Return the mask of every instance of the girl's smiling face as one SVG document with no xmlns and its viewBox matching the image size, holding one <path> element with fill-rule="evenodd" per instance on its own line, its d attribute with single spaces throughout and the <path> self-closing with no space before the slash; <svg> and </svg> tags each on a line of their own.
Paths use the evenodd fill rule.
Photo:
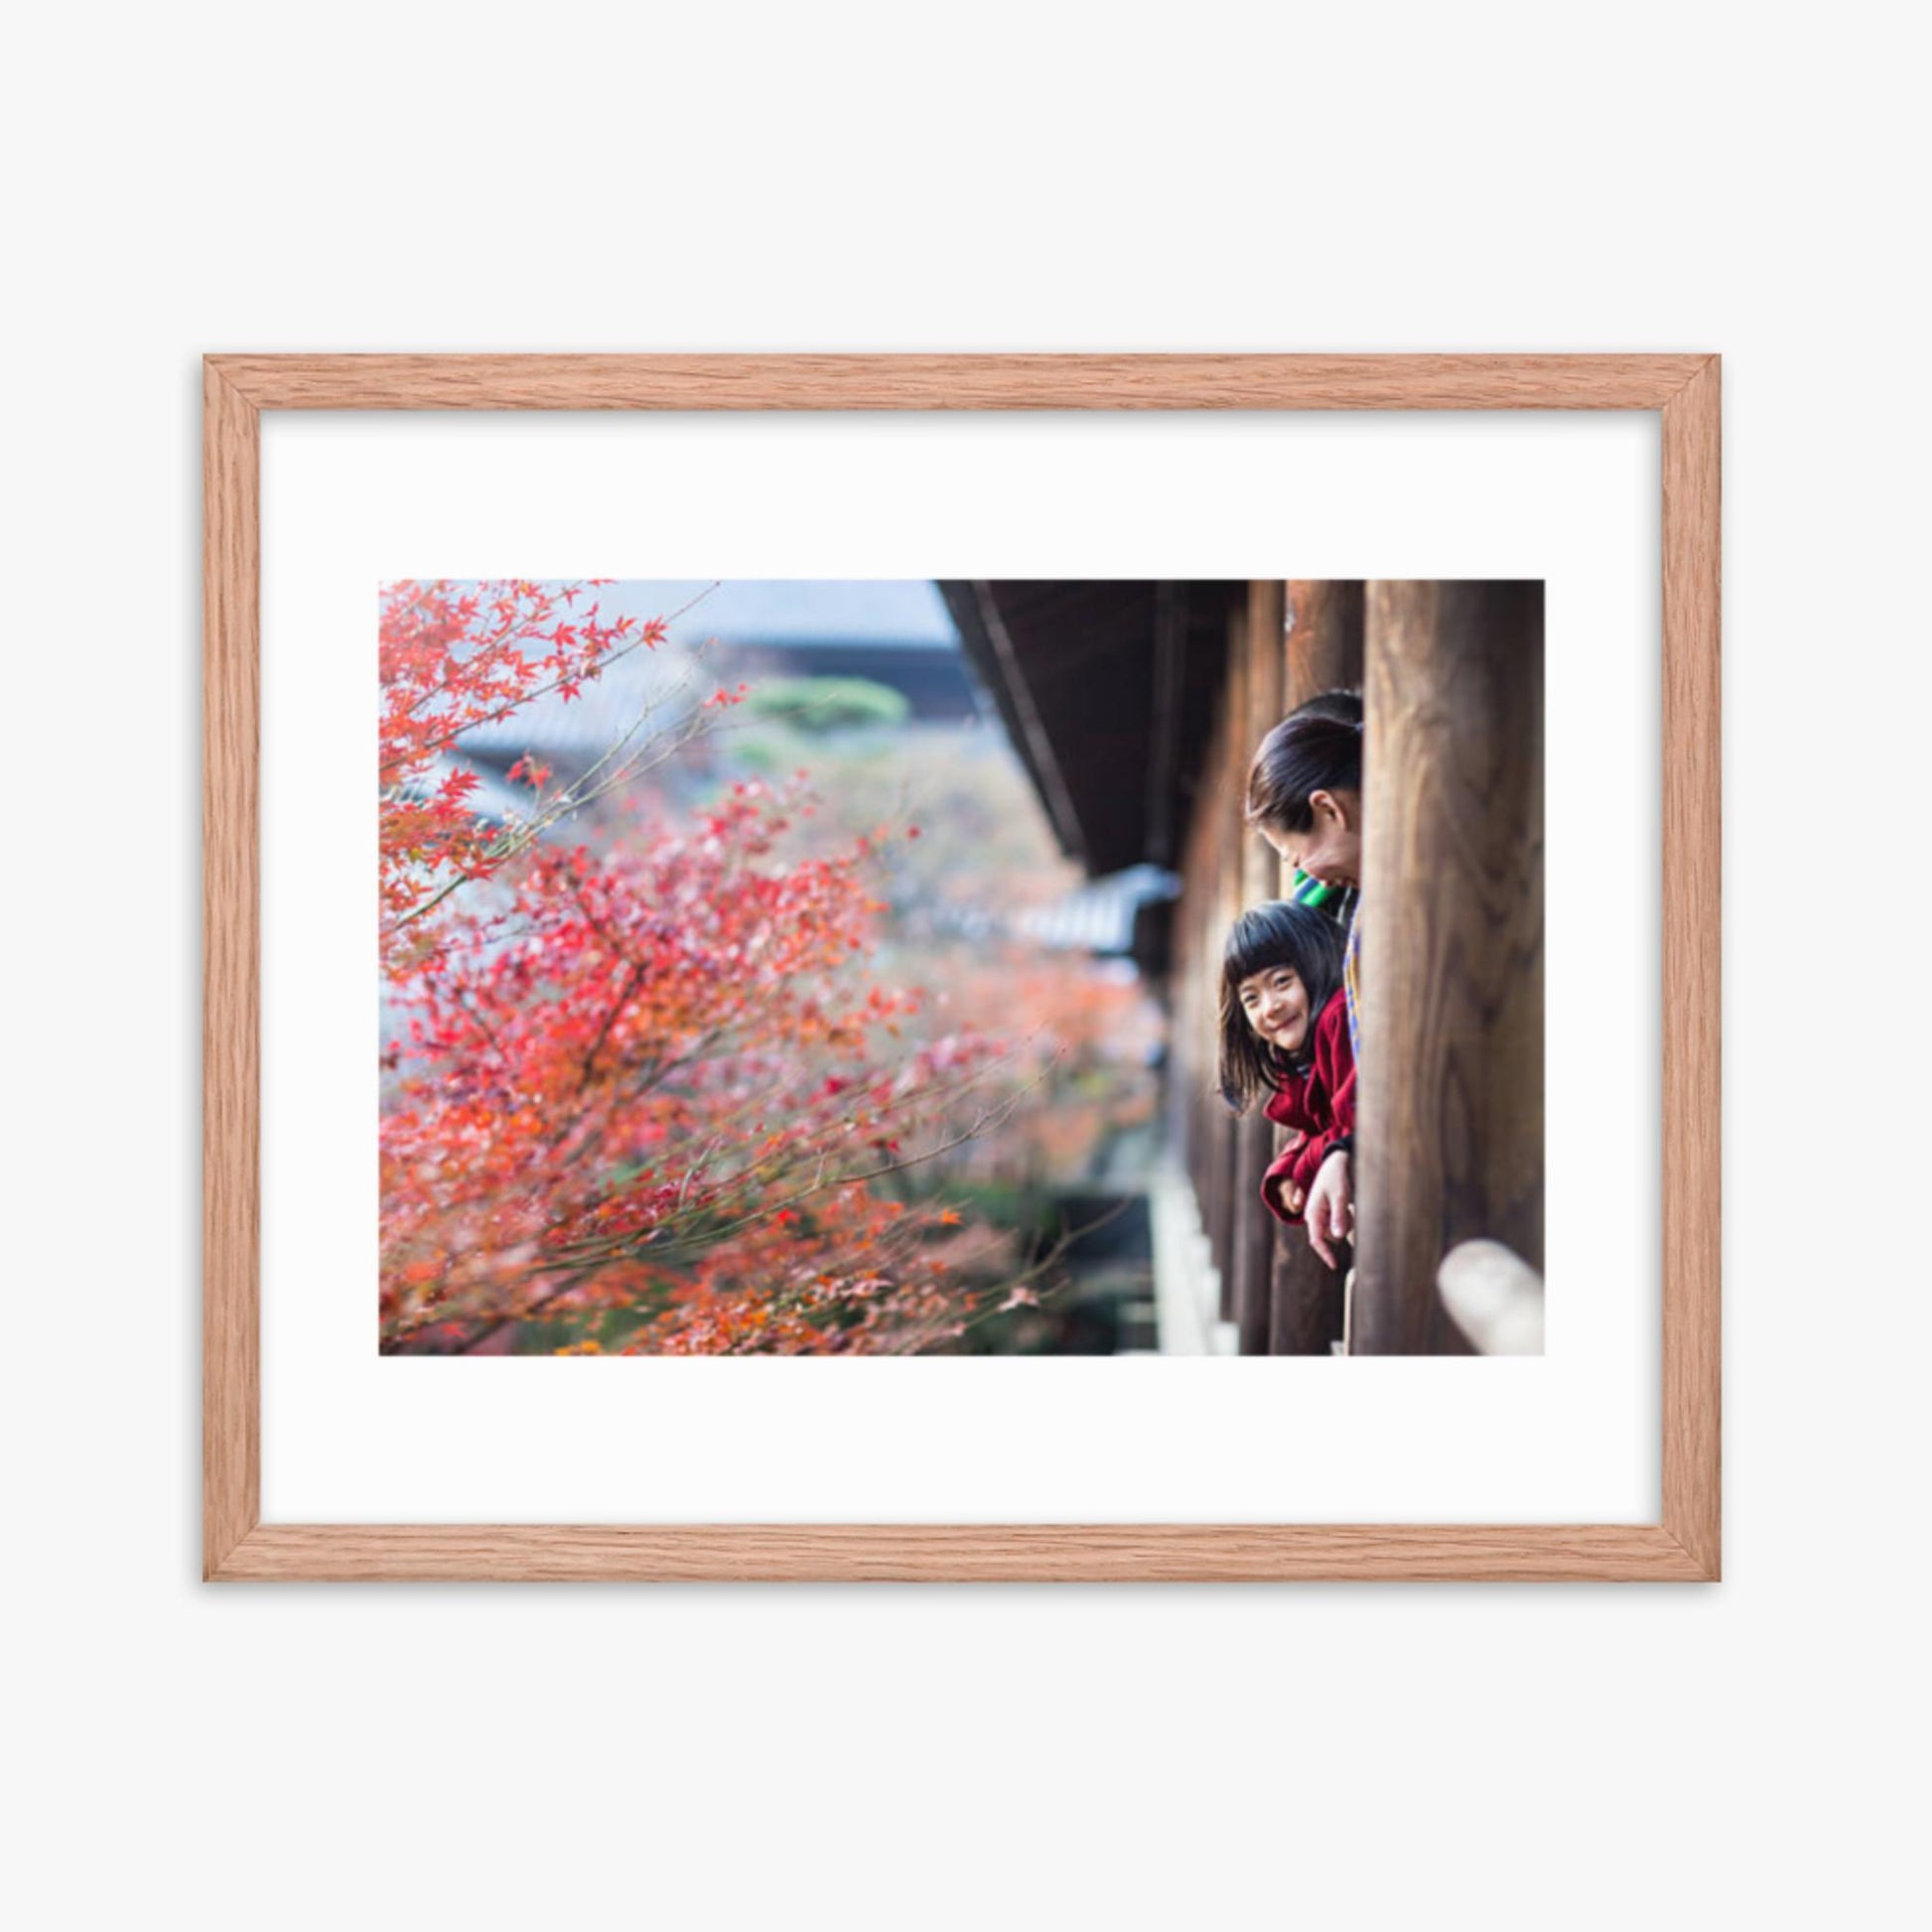
<svg viewBox="0 0 1932 1932">
<path fill-rule="evenodd" d="M 1287 1055 L 1299 1054 L 1308 1038 L 1311 1018 L 1307 988 L 1293 967 L 1281 964 L 1250 976 L 1241 982 L 1236 993 L 1252 1031 Z"/>
<path fill-rule="evenodd" d="M 1331 887 L 1358 887 L 1361 862 L 1361 801 L 1359 792 L 1344 789 L 1333 792 L 1317 790 L 1310 794 L 1309 803 L 1313 820 L 1311 827 L 1296 832 L 1271 823 L 1261 826 L 1263 836 L 1284 861 Z"/>
</svg>

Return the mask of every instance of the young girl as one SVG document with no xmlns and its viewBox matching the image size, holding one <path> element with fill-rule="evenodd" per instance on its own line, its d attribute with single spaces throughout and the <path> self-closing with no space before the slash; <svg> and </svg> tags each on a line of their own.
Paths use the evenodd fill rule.
<svg viewBox="0 0 1932 1932">
<path fill-rule="evenodd" d="M 1361 862 L 1363 710 L 1359 692 L 1331 691 L 1311 699 L 1270 731 L 1257 752 L 1248 776 L 1246 819 L 1287 862 L 1327 887 L 1352 894 L 1359 890 Z M 1336 1265 L 1331 1243 L 1352 1233 L 1353 1189 L 1348 1142 L 1311 1179 L 1306 1207 L 1311 1244 L 1330 1267 Z M 1360 912 L 1358 899 L 1350 910 L 1342 974 L 1351 1060 L 1359 1051 L 1359 980 Z"/>
<path fill-rule="evenodd" d="M 1220 1009 L 1220 1086 L 1225 1103 L 1238 1114 L 1264 1093 L 1266 1117 L 1294 1131 L 1294 1140 L 1263 1176 L 1263 1199 L 1280 1220 L 1298 1221 L 1317 1177 L 1332 1161 L 1344 1161 L 1354 1122 L 1355 1066 L 1340 983 L 1344 950 L 1341 929 L 1326 914 L 1308 906 L 1277 899 L 1244 912 L 1230 932 L 1224 956 Z"/>
</svg>

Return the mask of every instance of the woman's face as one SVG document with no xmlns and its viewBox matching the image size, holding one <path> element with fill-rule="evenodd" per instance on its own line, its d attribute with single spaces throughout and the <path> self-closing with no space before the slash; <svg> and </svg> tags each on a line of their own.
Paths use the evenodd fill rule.
<svg viewBox="0 0 1932 1932">
<path fill-rule="evenodd" d="M 1309 796 L 1314 823 L 1304 831 L 1287 830 L 1273 824 L 1261 827 L 1264 837 L 1284 861 L 1327 885 L 1348 888 L 1359 887 L 1361 859 L 1361 793 L 1346 789 L 1337 791 L 1317 790 Z"/>
<path fill-rule="evenodd" d="M 1290 1056 L 1303 1050 L 1311 1021 L 1308 991 L 1299 974 L 1290 966 L 1276 966 L 1248 977 L 1237 987 L 1237 996 L 1252 1031 Z"/>
</svg>

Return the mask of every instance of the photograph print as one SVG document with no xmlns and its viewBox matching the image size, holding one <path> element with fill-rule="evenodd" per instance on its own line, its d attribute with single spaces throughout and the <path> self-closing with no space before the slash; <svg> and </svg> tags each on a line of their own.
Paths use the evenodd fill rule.
<svg viewBox="0 0 1932 1932">
<path fill-rule="evenodd" d="M 1543 585 L 1527 581 L 421 581 L 379 588 L 378 952 L 381 1085 L 379 1349 L 390 1355 L 1022 1354 L 1541 1354 L 1543 1345 Z"/>
</svg>

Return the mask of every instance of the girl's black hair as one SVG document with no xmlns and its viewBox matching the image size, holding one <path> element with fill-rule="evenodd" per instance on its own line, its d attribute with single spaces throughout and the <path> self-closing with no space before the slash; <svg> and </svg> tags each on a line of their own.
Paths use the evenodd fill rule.
<svg viewBox="0 0 1932 1932">
<path fill-rule="evenodd" d="M 1340 926 L 1322 911 L 1279 899 L 1245 910 L 1230 930 L 1224 954 L 1219 1007 L 1220 1040 L 1219 1089 L 1230 1111 L 1243 1114 L 1255 1099 L 1279 1089 L 1287 1075 L 1304 1071 L 1311 1054 L 1316 1020 L 1341 984 L 1346 939 Z M 1292 967 L 1302 982 L 1309 998 L 1309 1023 L 1301 1053 L 1290 1057 L 1254 1031 L 1241 1004 L 1239 989 L 1248 978 L 1280 966 Z"/>
<path fill-rule="evenodd" d="M 1286 831 L 1305 832 L 1314 824 L 1310 795 L 1316 790 L 1361 790 L 1362 780 L 1363 704 L 1359 691 L 1333 690 L 1310 699 L 1270 731 L 1255 755 L 1248 776 L 1245 813 L 1248 824 L 1259 828 L 1274 825 Z"/>
</svg>

